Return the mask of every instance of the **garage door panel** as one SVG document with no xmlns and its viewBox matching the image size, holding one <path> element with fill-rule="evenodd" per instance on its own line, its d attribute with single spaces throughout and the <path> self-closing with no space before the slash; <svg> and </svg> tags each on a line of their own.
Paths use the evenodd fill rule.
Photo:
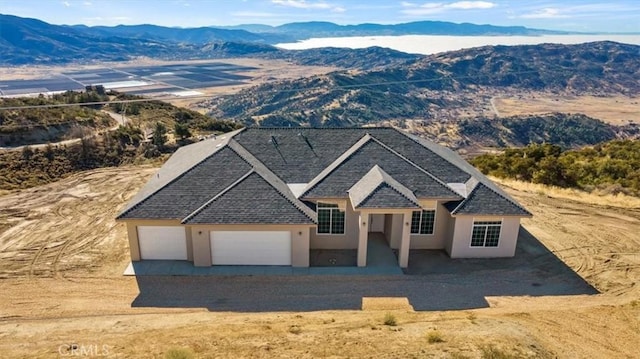
<svg viewBox="0 0 640 359">
<path fill-rule="evenodd" d="M 187 252 L 185 228 L 177 226 L 138 226 L 137 228 L 141 259 L 146 260 L 187 260 Z"/>
<path fill-rule="evenodd" d="M 255 231 L 212 231 L 210 234 L 212 257 L 212 263 L 215 265 L 291 265 L 291 235 L 289 231 L 271 231 L 267 232 Z"/>
</svg>

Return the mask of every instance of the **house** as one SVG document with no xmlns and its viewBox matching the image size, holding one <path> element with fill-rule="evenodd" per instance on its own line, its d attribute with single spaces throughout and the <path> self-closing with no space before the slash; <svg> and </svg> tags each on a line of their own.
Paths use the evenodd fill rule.
<svg viewBox="0 0 640 359">
<path fill-rule="evenodd" d="M 246 128 L 180 148 L 135 196 L 118 216 L 116 220 L 126 223 L 132 261 L 161 259 L 191 261 L 196 266 L 227 265 L 277 265 L 309 267 L 310 249 L 357 249 L 357 266 L 366 266 L 369 232 L 383 233 L 388 245 L 397 251 L 399 267 L 408 267 L 409 249 L 443 249 L 453 258 L 514 256 L 521 218 L 532 215 L 491 181 L 451 150 L 421 138 L 390 128 Z"/>
</svg>

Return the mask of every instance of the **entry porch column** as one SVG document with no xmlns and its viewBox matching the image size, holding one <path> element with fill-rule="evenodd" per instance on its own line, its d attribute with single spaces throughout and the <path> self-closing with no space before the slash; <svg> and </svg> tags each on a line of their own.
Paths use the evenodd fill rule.
<svg viewBox="0 0 640 359">
<path fill-rule="evenodd" d="M 367 265 L 367 258 L 368 236 L 368 225 L 369 213 L 366 211 L 361 211 L 359 215 L 358 230 L 358 242 L 357 263 L 358 267 L 363 267 Z"/>
<path fill-rule="evenodd" d="M 402 216 L 402 235 L 398 251 L 398 263 L 401 268 L 407 268 L 408 266 L 409 255 L 410 243 L 410 236 L 411 226 L 412 212 L 404 212 Z"/>
</svg>

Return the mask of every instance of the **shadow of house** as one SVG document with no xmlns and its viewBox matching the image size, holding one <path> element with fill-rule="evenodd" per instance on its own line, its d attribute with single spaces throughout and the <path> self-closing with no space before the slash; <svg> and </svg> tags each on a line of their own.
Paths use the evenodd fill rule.
<svg viewBox="0 0 640 359">
<path fill-rule="evenodd" d="M 512 258 L 496 259 L 452 259 L 440 251 L 415 250 L 410 252 L 409 266 L 405 275 L 387 276 L 365 275 L 289 275 L 256 276 L 246 275 L 188 276 L 136 276 L 140 292 L 132 307 L 159 307 L 206 308 L 211 311 L 263 312 L 278 311 L 361 310 L 363 297 L 406 297 L 416 311 L 443 310 L 458 310 L 488 307 L 486 296 L 530 296 L 589 295 L 599 292 L 558 258 L 524 228 L 520 227 L 516 256 Z"/>
</svg>

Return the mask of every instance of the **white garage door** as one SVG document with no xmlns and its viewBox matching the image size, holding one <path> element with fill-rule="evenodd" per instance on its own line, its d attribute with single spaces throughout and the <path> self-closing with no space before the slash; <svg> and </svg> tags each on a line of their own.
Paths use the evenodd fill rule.
<svg viewBox="0 0 640 359">
<path fill-rule="evenodd" d="M 212 257 L 212 261 L 213 265 L 291 265 L 291 233 L 287 231 L 212 231 L 210 234 Z"/>
<path fill-rule="evenodd" d="M 176 226 L 138 226 L 137 229 L 141 258 L 144 260 L 187 260 L 186 232 L 184 227 Z"/>
</svg>

